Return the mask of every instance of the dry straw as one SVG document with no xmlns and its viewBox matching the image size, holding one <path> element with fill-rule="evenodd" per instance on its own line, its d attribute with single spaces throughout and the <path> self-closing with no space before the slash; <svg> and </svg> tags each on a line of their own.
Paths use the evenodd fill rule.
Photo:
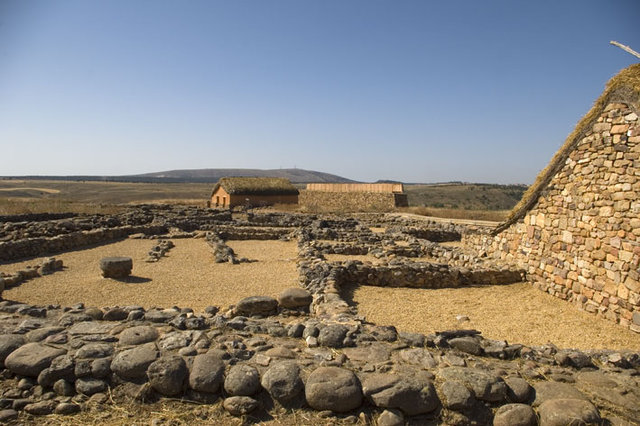
<svg viewBox="0 0 640 426">
<path fill-rule="evenodd" d="M 225 177 L 220 179 L 214 188 L 213 193 L 221 186 L 227 193 L 234 195 L 251 195 L 276 194 L 297 195 L 298 191 L 290 182 L 289 180 L 284 178 L 264 177 Z"/>
<path fill-rule="evenodd" d="M 591 109 L 578 123 L 563 145 L 556 153 L 546 168 L 541 171 L 534 182 L 524 194 L 522 199 L 513 209 L 506 220 L 494 230 L 494 234 L 501 232 L 524 216 L 534 205 L 555 174 L 557 174 L 564 165 L 567 158 L 579 142 L 590 130 L 597 119 L 609 103 L 620 102 L 627 103 L 637 110 L 640 106 L 640 64 L 635 64 L 623 70 L 611 79 L 607 84 L 604 91 L 596 101 Z"/>
</svg>

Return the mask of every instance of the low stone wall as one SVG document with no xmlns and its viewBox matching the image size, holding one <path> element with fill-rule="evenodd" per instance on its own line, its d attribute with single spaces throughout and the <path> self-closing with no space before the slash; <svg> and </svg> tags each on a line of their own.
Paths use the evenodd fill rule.
<svg viewBox="0 0 640 426">
<path fill-rule="evenodd" d="M 274 240 L 287 239 L 291 238 L 295 231 L 287 228 L 253 227 L 246 226 L 244 227 L 236 227 L 232 225 L 215 225 L 211 226 L 204 226 L 199 229 L 209 231 L 216 233 L 222 240 Z"/>
<path fill-rule="evenodd" d="M 55 220 L 61 219 L 72 218 L 79 215 L 75 213 L 29 213 L 31 214 L 7 215 L 0 215 L 0 222 L 33 222 Z"/>
<path fill-rule="evenodd" d="M 407 205 L 405 194 L 382 193 L 350 192 L 341 193 L 304 190 L 300 192 L 299 203 L 306 211 L 315 212 L 342 212 L 349 211 L 353 212 L 362 211 L 389 211 L 393 210 L 397 207 L 403 207 Z"/>
<path fill-rule="evenodd" d="M 580 423 L 619 424 L 639 418 L 636 369 L 640 367 L 640 355 L 632 352 L 586 352 L 558 349 L 552 346 L 532 347 L 484 338 L 475 330 L 444 331 L 428 335 L 398 332 L 395 328 L 356 323 L 349 324 L 320 321 L 299 310 L 293 320 L 269 297 L 250 297 L 239 302 L 236 308 L 247 316 L 227 316 L 211 306 L 200 315 L 187 308 L 145 310 L 140 307 L 40 307 L 1 301 L 2 323 L 2 407 L 0 421 L 37 422 L 36 416 L 54 414 L 66 416 L 82 411 L 104 411 L 137 402 L 152 403 L 167 397 L 211 405 L 221 399 L 226 414 L 218 413 L 221 423 L 230 416 L 263 418 L 272 409 L 293 409 L 305 419 L 310 410 L 321 411 L 337 423 L 394 424 L 435 422 L 446 424 L 524 424 L 539 425 Z M 570 384 L 548 379 L 565 377 Z"/>
<path fill-rule="evenodd" d="M 32 257 L 37 257 L 49 254 L 72 250 L 80 247 L 112 241 L 124 238 L 132 234 L 140 233 L 149 234 L 162 234 L 167 232 L 167 227 L 160 225 L 145 225 L 143 226 L 126 226 L 108 229 L 99 229 L 60 235 L 49 238 L 32 238 L 15 241 L 0 242 L 0 260 L 4 261 Z"/>
</svg>

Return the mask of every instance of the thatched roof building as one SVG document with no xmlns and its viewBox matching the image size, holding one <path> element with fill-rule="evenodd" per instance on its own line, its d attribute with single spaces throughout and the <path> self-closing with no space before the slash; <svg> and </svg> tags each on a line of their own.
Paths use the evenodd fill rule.
<svg viewBox="0 0 640 426">
<path fill-rule="evenodd" d="M 213 207 L 227 207 L 231 208 L 240 205 L 244 206 L 248 205 L 255 206 L 282 203 L 288 204 L 293 203 L 297 203 L 298 197 L 298 191 L 291 183 L 288 179 L 280 178 L 258 177 L 225 177 L 220 179 L 213 189 L 210 204 Z"/>
<path fill-rule="evenodd" d="M 527 277 L 539 288 L 558 297 L 575 303 L 585 310 L 615 321 L 640 334 L 640 64 L 635 64 L 623 70 L 608 82 L 604 91 L 587 114 L 582 118 L 548 165 L 540 174 L 504 223 L 500 224 L 491 234 L 470 234 L 464 238 L 468 244 L 475 245 L 493 256 L 515 263 L 527 271 Z"/>
</svg>

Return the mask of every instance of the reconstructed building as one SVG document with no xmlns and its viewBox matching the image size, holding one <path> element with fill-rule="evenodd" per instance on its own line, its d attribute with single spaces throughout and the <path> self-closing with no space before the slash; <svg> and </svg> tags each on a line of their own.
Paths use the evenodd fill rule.
<svg viewBox="0 0 640 426">
<path fill-rule="evenodd" d="M 211 207 L 232 208 L 238 206 L 261 206 L 277 204 L 294 204 L 298 203 L 298 191 L 291 183 L 288 179 L 280 178 L 240 177 L 225 177 L 220 179 L 213 189 L 209 203 Z"/>
<path fill-rule="evenodd" d="M 407 196 L 401 183 L 347 184 L 331 183 L 310 183 L 300 195 L 300 205 L 311 211 L 381 211 L 392 210 L 397 207 L 404 207 L 408 206 Z"/>
<path fill-rule="evenodd" d="M 527 271 L 528 279 L 542 290 L 578 305 L 585 310 L 603 316 L 640 333 L 640 121 L 640 63 L 622 71 L 608 82 L 605 90 L 590 111 L 582 119 L 550 162 L 511 213 L 509 218 L 490 234 L 469 234 L 464 240 L 493 256 L 517 263 Z"/>
</svg>

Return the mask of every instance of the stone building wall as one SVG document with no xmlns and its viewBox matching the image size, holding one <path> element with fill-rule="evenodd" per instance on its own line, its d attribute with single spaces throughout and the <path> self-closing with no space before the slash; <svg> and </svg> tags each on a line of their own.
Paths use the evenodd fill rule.
<svg viewBox="0 0 640 426">
<path fill-rule="evenodd" d="M 610 103 L 579 141 L 559 171 L 541 193 L 537 201 L 523 217 L 495 236 L 489 233 L 468 233 L 462 238 L 465 243 L 485 251 L 488 255 L 515 262 L 527 271 L 528 279 L 541 289 L 557 297 L 575 303 L 585 310 L 605 317 L 640 333 L 640 124 L 638 120 L 638 111 L 626 104 Z"/>
<path fill-rule="evenodd" d="M 306 211 L 317 212 L 329 211 L 340 212 L 367 211 L 388 211 L 393 210 L 397 207 L 402 207 L 407 206 L 407 194 L 389 193 L 359 192 L 327 192 L 321 191 L 301 190 L 299 197 L 299 203 Z"/>
</svg>

